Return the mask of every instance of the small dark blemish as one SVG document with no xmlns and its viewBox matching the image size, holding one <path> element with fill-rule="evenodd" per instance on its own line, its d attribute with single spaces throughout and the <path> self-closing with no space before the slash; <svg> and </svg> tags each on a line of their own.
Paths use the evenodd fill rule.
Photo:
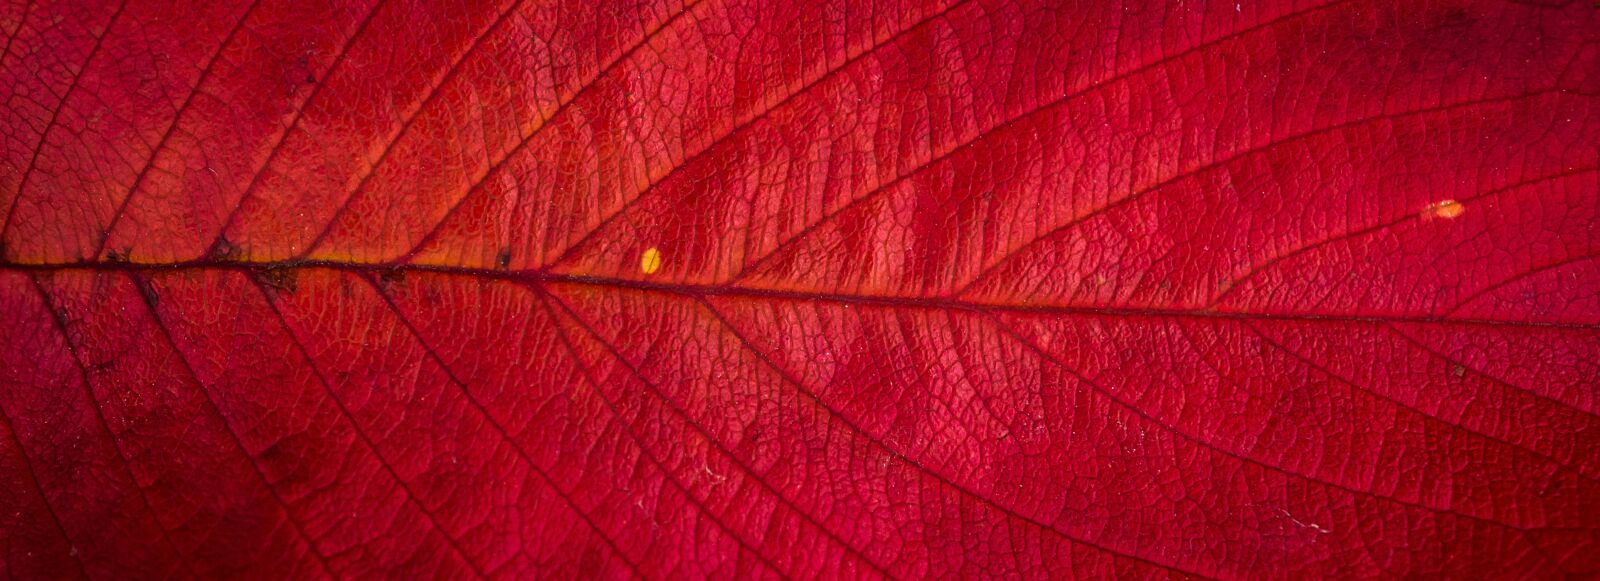
<svg viewBox="0 0 1600 581">
<path fill-rule="evenodd" d="M 1456 364 L 1452 366 L 1451 371 L 1452 375 L 1459 378 L 1464 376 L 1466 372 L 1466 367 L 1460 364 Z"/>
<path fill-rule="evenodd" d="M 222 262 L 232 262 L 236 261 L 240 253 L 240 248 L 224 238 L 220 238 L 212 250 L 210 257 L 212 260 Z"/>
<path fill-rule="evenodd" d="M 497 255 L 496 262 L 499 268 L 504 269 L 509 267 L 512 256 L 509 248 L 502 248 Z"/>
<path fill-rule="evenodd" d="M 148 280 L 142 277 L 135 277 L 135 284 L 146 303 L 153 308 L 159 304 L 159 296 Z"/>
<path fill-rule="evenodd" d="M 311 64 L 310 59 L 312 55 L 311 49 L 308 47 L 307 51 L 305 52 L 297 59 L 296 66 L 305 71 L 305 75 L 304 79 L 307 84 L 315 84 L 317 80 L 314 72 L 311 68 Z"/>
<path fill-rule="evenodd" d="M 380 272 L 379 278 L 381 282 L 388 284 L 389 283 L 400 283 L 404 281 L 405 277 L 405 273 L 398 269 L 388 269 Z"/>
<path fill-rule="evenodd" d="M 257 458 L 262 461 L 269 463 L 274 460 L 283 457 L 285 453 L 284 444 L 281 440 L 265 448 L 257 454 Z"/>
<path fill-rule="evenodd" d="M 275 291 L 282 293 L 293 294 L 297 289 L 297 282 L 294 267 L 275 266 L 256 269 L 256 278 L 263 284 Z"/>
</svg>

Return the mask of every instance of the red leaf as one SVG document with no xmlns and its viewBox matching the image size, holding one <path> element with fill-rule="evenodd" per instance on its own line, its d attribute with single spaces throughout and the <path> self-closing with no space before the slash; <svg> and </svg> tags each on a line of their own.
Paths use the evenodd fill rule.
<svg viewBox="0 0 1600 581">
<path fill-rule="evenodd" d="M 5 116 L 0 117 L 0 318 L 0 571 L 19 577 L 1088 577 L 1559 576 L 1600 571 L 1600 17 L 1592 3 L 1331 1 L 1326 3 L 958 1 L 951 4 L 689 0 L 689 5 L 491 2 L 26 2 L 3 7 Z"/>
</svg>

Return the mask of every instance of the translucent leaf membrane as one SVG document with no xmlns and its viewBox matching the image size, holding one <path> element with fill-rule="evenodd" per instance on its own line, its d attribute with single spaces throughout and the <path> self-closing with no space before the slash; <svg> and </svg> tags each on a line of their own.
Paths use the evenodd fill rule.
<svg viewBox="0 0 1600 581">
<path fill-rule="evenodd" d="M 0 572 L 9 577 L 580 578 L 1557 577 L 1600 573 L 1600 15 L 1588 2 L 1063 2 L 1052 0 L 809 3 L 733 0 L 654 4 L 258 0 L 187 5 L 119 1 L 12 3 L 1 9 L 0 221 Z"/>
</svg>

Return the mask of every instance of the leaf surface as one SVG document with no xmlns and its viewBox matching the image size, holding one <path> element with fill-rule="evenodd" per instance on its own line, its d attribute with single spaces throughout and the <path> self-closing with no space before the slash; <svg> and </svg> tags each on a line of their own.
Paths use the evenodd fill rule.
<svg viewBox="0 0 1600 581">
<path fill-rule="evenodd" d="M 690 0 L 686 3 L 287 1 L 188 3 L 25 0 L 0 7 L 6 111 L 0 120 L 0 480 L 0 571 L 18 577 L 1041 577 L 1556 576 L 1600 572 L 1600 16 L 1592 2 L 1066 2 L 1055 0 L 819 2 Z"/>
</svg>

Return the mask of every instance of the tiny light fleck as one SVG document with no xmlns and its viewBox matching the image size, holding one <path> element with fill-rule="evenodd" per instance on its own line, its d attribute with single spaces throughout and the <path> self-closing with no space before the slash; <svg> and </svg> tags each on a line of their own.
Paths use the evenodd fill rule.
<svg viewBox="0 0 1600 581">
<path fill-rule="evenodd" d="M 640 269 L 645 274 L 652 274 L 658 271 L 662 262 L 661 254 L 658 248 L 652 247 L 643 252 L 640 259 Z"/>
<path fill-rule="evenodd" d="M 1465 206 L 1456 200 L 1449 199 L 1430 204 L 1424 207 L 1421 213 L 1421 217 L 1425 220 L 1431 220 L 1436 218 L 1443 219 L 1453 219 L 1462 215 L 1465 210 Z"/>
</svg>

